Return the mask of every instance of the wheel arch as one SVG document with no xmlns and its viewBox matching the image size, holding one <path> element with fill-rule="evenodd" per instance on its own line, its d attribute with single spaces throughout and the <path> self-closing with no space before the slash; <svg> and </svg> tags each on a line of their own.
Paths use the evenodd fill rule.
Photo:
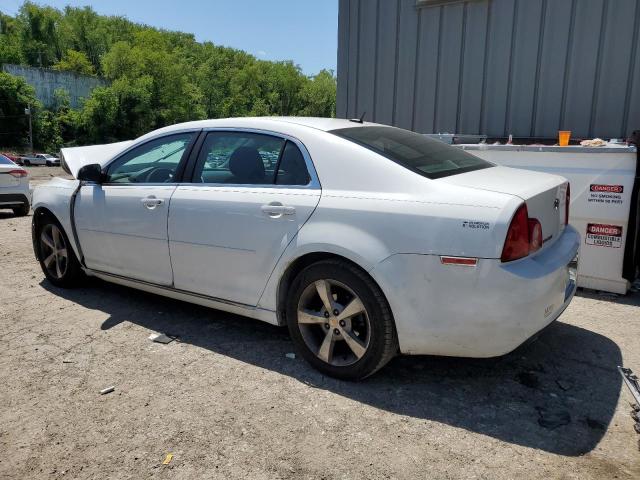
<svg viewBox="0 0 640 480">
<path fill-rule="evenodd" d="M 286 325 L 286 303 L 290 288 L 296 276 L 305 268 L 315 263 L 326 260 L 340 260 L 356 268 L 369 278 L 381 291 L 385 300 L 391 309 L 390 304 L 382 287 L 378 281 L 373 277 L 369 271 L 354 260 L 343 255 L 331 252 L 323 251 L 307 252 L 289 263 L 278 280 L 276 295 L 276 313 L 278 325 Z"/>
<path fill-rule="evenodd" d="M 50 209 L 44 206 L 39 206 L 33 211 L 32 224 L 32 242 L 35 258 L 39 260 L 38 252 L 39 250 L 37 244 L 37 233 L 43 221 L 47 218 L 54 220 L 60 227 L 63 230 L 76 254 L 78 254 L 76 245 L 72 235 L 70 235 L 60 218 Z"/>
</svg>

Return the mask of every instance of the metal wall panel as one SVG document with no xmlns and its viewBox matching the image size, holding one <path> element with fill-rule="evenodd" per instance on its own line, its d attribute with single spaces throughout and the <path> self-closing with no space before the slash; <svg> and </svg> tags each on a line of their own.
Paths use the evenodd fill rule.
<svg viewBox="0 0 640 480">
<path fill-rule="evenodd" d="M 414 0 L 400 0 L 397 63 L 395 73 L 396 77 L 395 94 L 395 106 L 394 115 L 389 119 L 379 118 L 379 122 L 398 126 L 404 128 L 412 128 L 414 108 L 414 87 L 416 79 L 416 72 L 418 48 L 418 12 L 415 8 Z M 348 112 L 351 117 L 355 116 L 357 112 Z"/>
<path fill-rule="evenodd" d="M 364 118 L 428 133 L 449 132 L 506 136 L 554 137 L 559 129 L 572 130 L 575 137 L 624 137 L 640 127 L 640 0 L 470 0 L 435 6 L 416 7 L 416 0 L 340 0 L 339 14 L 338 97 L 337 114 L 341 117 L 355 117 L 367 112 Z"/>
<path fill-rule="evenodd" d="M 376 87 L 374 96 L 375 102 L 374 109 L 371 116 L 374 120 L 378 118 L 389 119 L 393 117 L 395 84 L 395 70 L 397 50 L 397 40 L 398 16 L 397 16 L 399 5 L 398 0 L 379 0 L 378 25 L 378 35 L 376 73 Z"/>
</svg>

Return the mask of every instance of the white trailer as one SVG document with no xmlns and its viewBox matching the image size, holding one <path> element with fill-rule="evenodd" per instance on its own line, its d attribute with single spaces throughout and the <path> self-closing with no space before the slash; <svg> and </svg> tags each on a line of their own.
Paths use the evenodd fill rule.
<svg viewBox="0 0 640 480">
<path fill-rule="evenodd" d="M 457 146 L 479 157 L 500 165 L 552 173 L 566 177 L 570 181 L 571 189 L 570 222 L 582 236 L 578 270 L 578 286 L 622 294 L 627 292 L 636 273 L 638 241 L 637 224 L 638 207 L 637 180 L 639 164 L 636 148 L 629 146 L 584 147 L 530 146 L 469 144 Z"/>
</svg>

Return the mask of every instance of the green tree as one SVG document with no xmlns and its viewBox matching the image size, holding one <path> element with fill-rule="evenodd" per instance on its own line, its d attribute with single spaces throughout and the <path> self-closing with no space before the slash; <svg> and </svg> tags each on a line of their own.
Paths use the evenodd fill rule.
<svg viewBox="0 0 640 480">
<path fill-rule="evenodd" d="M 95 71 L 94 67 L 85 54 L 71 49 L 68 49 L 61 60 L 60 60 L 53 65 L 54 69 L 62 71 L 68 71 L 86 75 L 95 75 Z"/>
<path fill-rule="evenodd" d="M 25 58 L 22 51 L 22 42 L 20 36 L 20 24 L 16 19 L 0 12 L 0 64 L 5 63 L 19 64 L 24 62 Z"/>
<path fill-rule="evenodd" d="M 42 7 L 30 2 L 25 2 L 20 9 L 18 15 L 18 20 L 21 25 L 22 49 L 23 54 L 30 65 L 48 67 L 57 61 L 60 57 L 59 38 L 57 30 L 57 25 L 61 18 L 61 12 L 51 7 Z"/>
<path fill-rule="evenodd" d="M 300 114 L 306 116 L 334 117 L 336 105 L 336 79 L 331 71 L 323 70 L 305 84 L 300 93 L 301 101 L 304 106 L 300 109 Z"/>
<path fill-rule="evenodd" d="M 60 92 L 50 110 L 44 110 L 32 94 L 30 100 L 34 106 L 34 139 L 41 145 L 53 150 L 59 144 L 101 143 L 114 140 L 128 139 L 164 125 L 195 119 L 253 115 L 310 115 L 331 116 L 335 114 L 335 78 L 331 71 L 323 71 L 311 78 L 305 76 L 299 67 L 290 61 L 274 62 L 259 60 L 244 51 L 215 45 L 210 42 L 198 43 L 192 34 L 158 29 L 134 23 L 123 17 L 98 15 L 91 7 L 66 7 L 63 11 L 26 1 L 15 17 L 0 14 L 0 62 L 9 62 L 103 76 L 110 81 L 109 85 L 95 89 L 77 110 L 71 109 L 67 94 Z M 14 105 L 20 105 L 14 126 L 22 133 L 10 141 L 24 144 L 24 96 L 19 98 L 16 85 L 10 86 L 5 78 L 5 96 Z"/>
<path fill-rule="evenodd" d="M 0 141 L 3 145 L 20 146 L 24 146 L 28 144 L 28 119 L 25 113 L 25 108 L 31 105 L 32 111 L 37 111 L 41 106 L 40 102 L 36 99 L 34 89 L 21 77 L 14 76 L 0 70 Z"/>
</svg>

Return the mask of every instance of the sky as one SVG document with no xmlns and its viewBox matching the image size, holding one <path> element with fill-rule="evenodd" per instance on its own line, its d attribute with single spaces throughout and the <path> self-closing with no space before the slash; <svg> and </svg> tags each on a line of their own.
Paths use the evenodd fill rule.
<svg viewBox="0 0 640 480">
<path fill-rule="evenodd" d="M 337 45 L 338 0 L 118 0 L 40 0 L 35 3 L 62 9 L 65 5 L 80 6 L 88 5 L 101 14 L 124 16 L 133 21 L 156 27 L 193 33 L 198 41 L 211 41 L 216 44 L 242 49 L 261 59 L 270 60 L 293 60 L 308 75 L 315 74 L 324 68 L 336 71 Z M 15 16 L 23 0 L 0 0 L 0 11 Z"/>
</svg>

